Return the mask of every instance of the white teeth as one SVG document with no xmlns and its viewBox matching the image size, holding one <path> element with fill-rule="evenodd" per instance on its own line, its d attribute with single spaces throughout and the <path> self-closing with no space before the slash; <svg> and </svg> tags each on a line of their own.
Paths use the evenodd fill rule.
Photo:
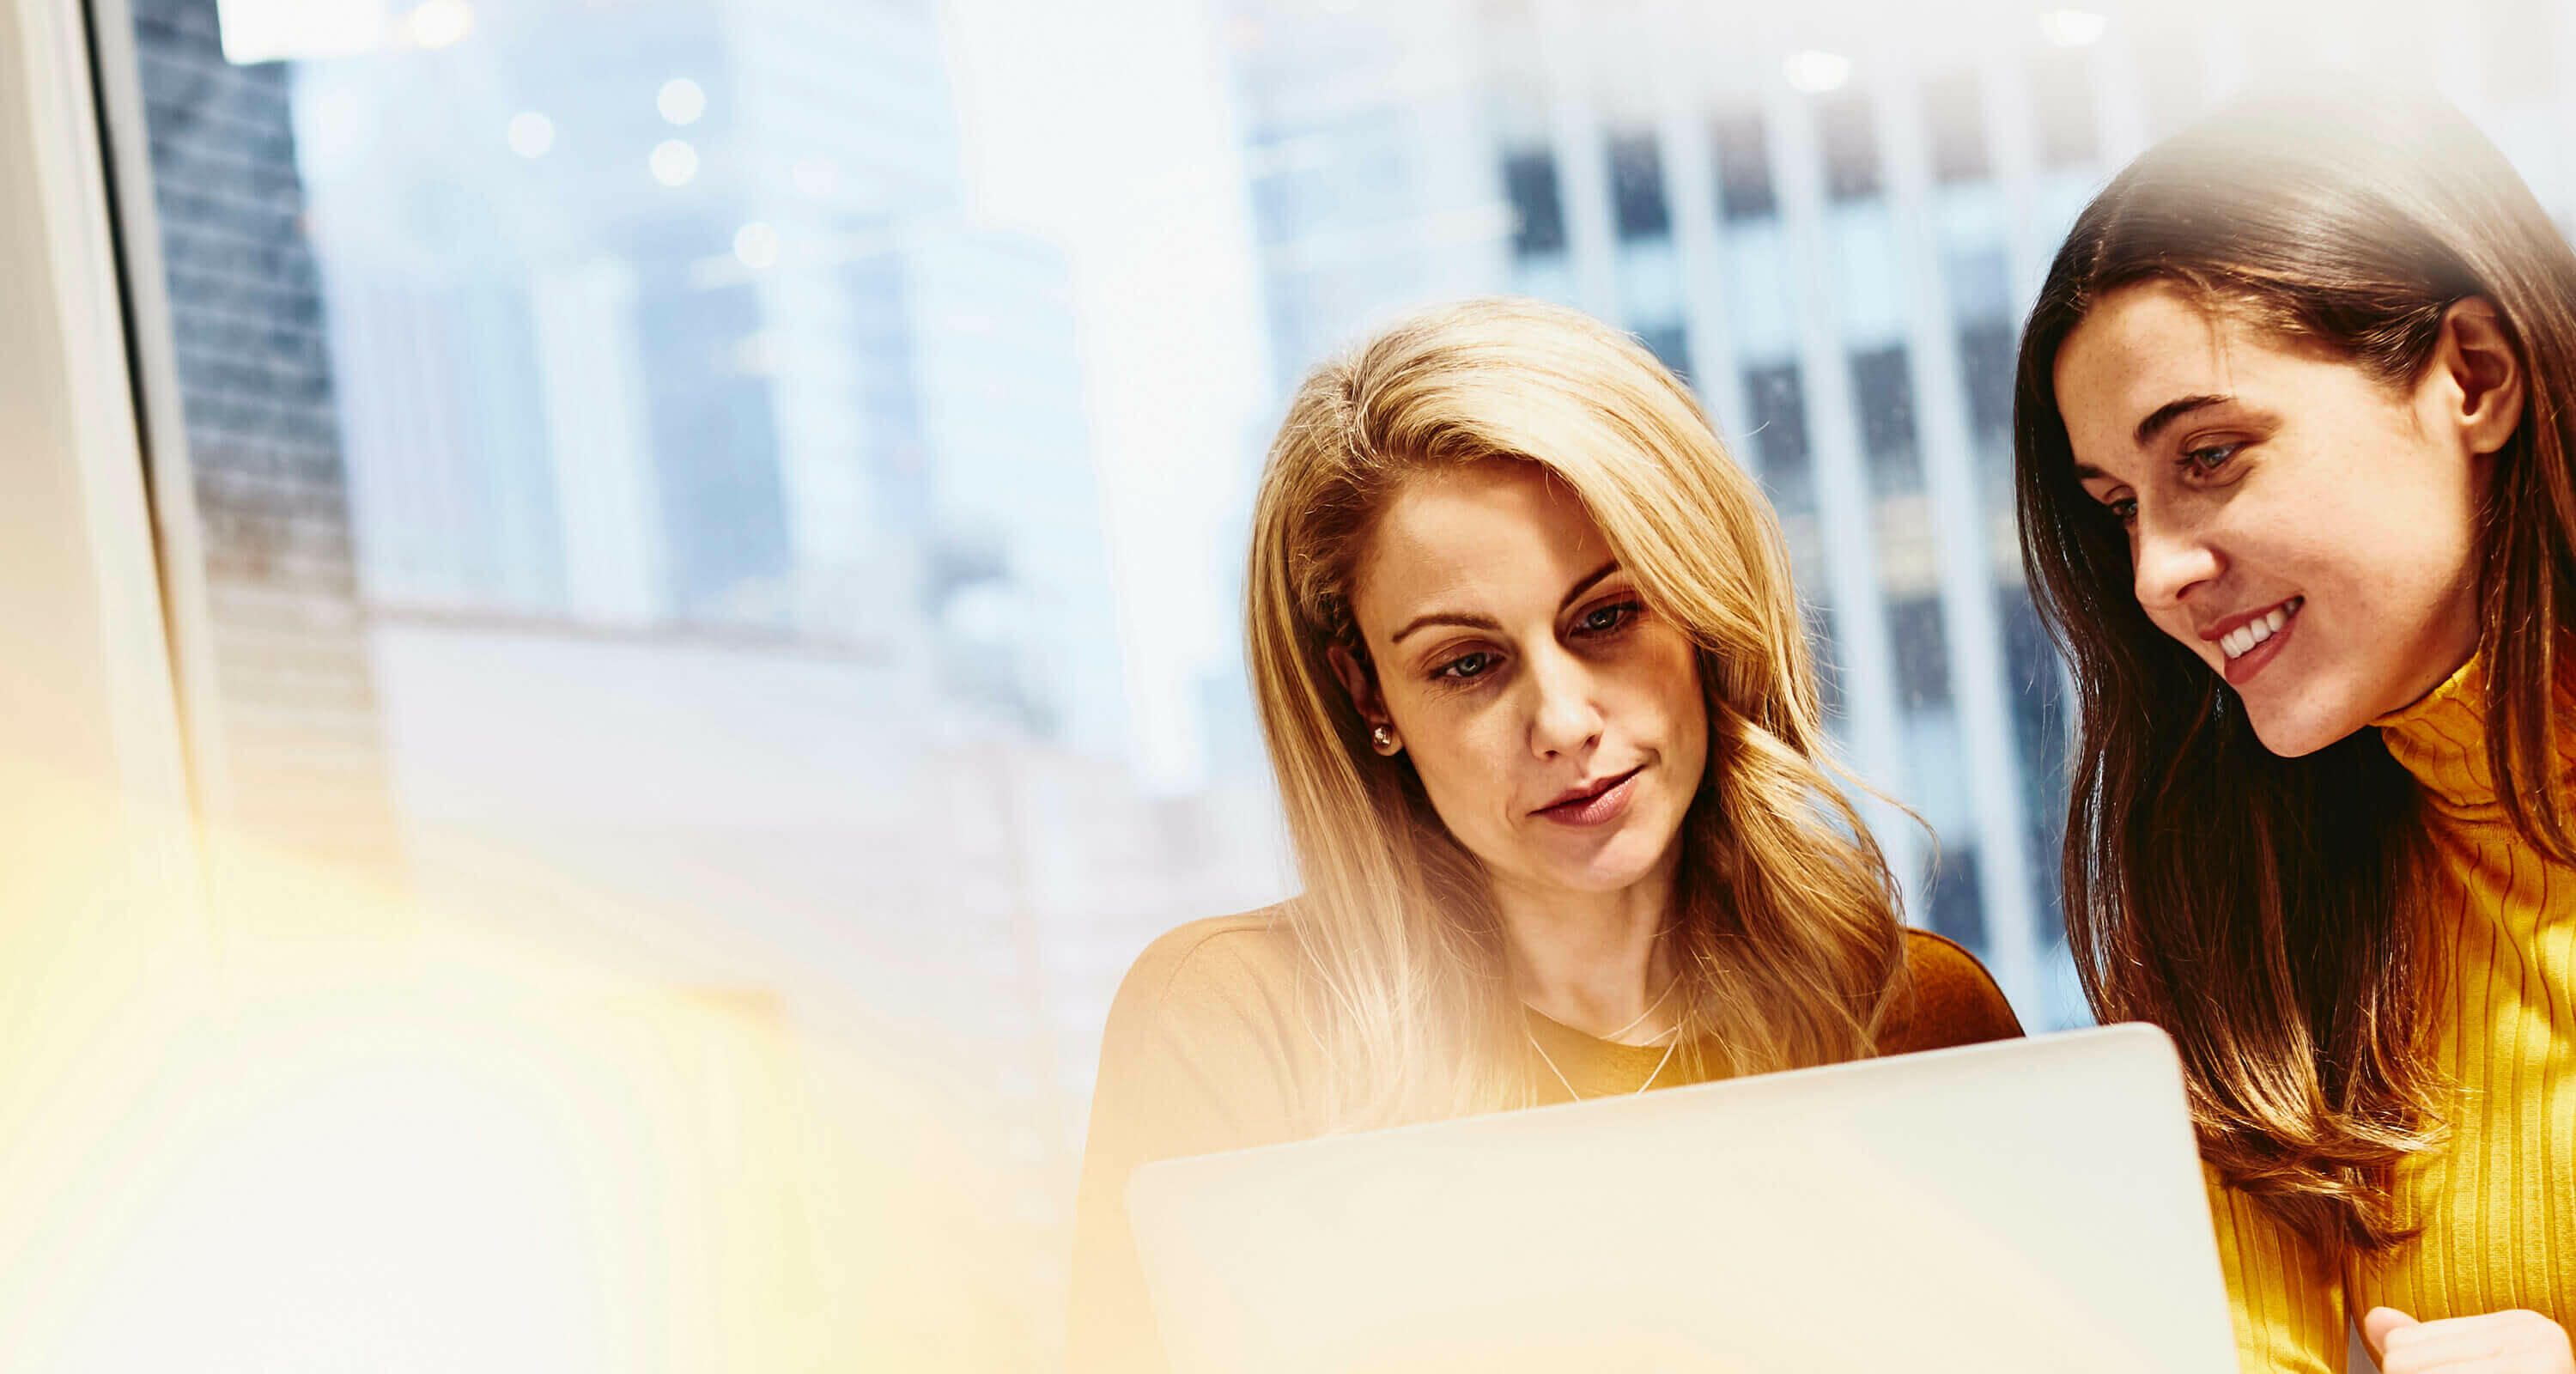
<svg viewBox="0 0 2576 1374">
<path fill-rule="evenodd" d="M 2295 598 L 2261 617 L 2221 637 L 2220 646 L 2228 659 L 2240 657 L 2278 633 L 2303 603 L 2303 598 Z"/>
</svg>

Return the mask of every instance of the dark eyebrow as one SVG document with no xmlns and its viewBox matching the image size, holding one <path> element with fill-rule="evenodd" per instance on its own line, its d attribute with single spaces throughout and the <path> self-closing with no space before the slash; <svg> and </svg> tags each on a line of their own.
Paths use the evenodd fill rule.
<svg viewBox="0 0 2576 1374">
<path fill-rule="evenodd" d="M 2229 403 L 2234 397 L 2215 394 L 2202 394 L 2183 397 L 2168 402 L 2148 414 L 2137 426 L 2134 437 L 2135 446 L 2142 448 L 2149 446 L 2163 430 L 2185 415 L 2210 406 Z"/>
<path fill-rule="evenodd" d="M 1491 618 L 1460 613 L 1432 612 L 1416 617 L 1388 638 L 1391 647 L 1417 630 L 1434 625 L 1448 625 L 1499 632 L 1500 625 Z M 1614 558 L 1577 581 L 1564 596 L 1559 607 L 1560 614 L 1586 591 L 1617 570 L 1620 563 Z"/>
<path fill-rule="evenodd" d="M 1415 618 L 1389 637 L 1390 646 L 1400 643 L 1407 636 L 1419 629 L 1434 625 L 1448 625 L 1499 632 L 1500 624 L 1490 618 L 1459 613 L 1431 612 Z"/>
<path fill-rule="evenodd" d="M 1558 610 L 1561 615 L 1578 598 L 1593 586 L 1619 569 L 1619 561 L 1614 558 L 1579 580 L 1570 588 L 1561 601 Z"/>
</svg>

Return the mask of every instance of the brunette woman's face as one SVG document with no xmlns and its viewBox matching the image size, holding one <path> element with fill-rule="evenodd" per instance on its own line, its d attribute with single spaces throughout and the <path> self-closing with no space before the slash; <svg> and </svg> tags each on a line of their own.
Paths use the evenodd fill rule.
<svg viewBox="0 0 2576 1374">
<path fill-rule="evenodd" d="M 2414 383 L 2391 387 L 2349 362 L 2237 319 L 2176 285 L 2158 282 L 2127 287 L 2104 298 L 2064 342 L 2054 366 L 2057 394 L 2084 492 L 2128 531 L 2136 598 L 2154 623 L 2201 658 L 2238 693 L 2261 743 L 2280 756 L 2307 755 L 2420 698 L 2465 662 L 2478 644 L 2476 534 L 2494 452 L 2508 440 L 2522 414 L 2522 373 L 2489 305 L 2472 299 L 2449 311 L 2435 356 Z"/>
<path fill-rule="evenodd" d="M 1537 464 L 1499 459 L 1417 477 L 1403 487 L 1377 521 L 1357 573 L 1351 606 L 1370 658 L 1368 669 L 1337 651 L 1336 665 L 1365 716 L 1388 727 L 1411 759 L 1431 803 L 1453 837 L 1483 862 L 1496 883 L 1532 892 L 1609 892 L 1673 870 L 1680 826 L 1706 767 L 1707 727 L 1695 649 L 1679 629 L 1650 610 L 1578 498 Z"/>
</svg>

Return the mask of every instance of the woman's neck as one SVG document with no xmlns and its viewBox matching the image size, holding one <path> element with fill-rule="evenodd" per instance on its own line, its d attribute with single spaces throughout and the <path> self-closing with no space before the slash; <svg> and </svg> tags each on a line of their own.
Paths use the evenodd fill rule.
<svg viewBox="0 0 2576 1374">
<path fill-rule="evenodd" d="M 1667 942 L 1661 938 L 1673 912 L 1673 874 L 1662 870 L 1627 888 L 1611 892 L 1532 891 L 1498 883 L 1494 895 L 1505 929 L 1515 991 L 1524 1003 L 1559 1023 L 1596 1036 L 1643 1043 L 1676 1025 L 1679 1007 L 1669 1000 L 1659 1007 L 1655 1000 L 1671 986 L 1675 972 Z"/>
</svg>

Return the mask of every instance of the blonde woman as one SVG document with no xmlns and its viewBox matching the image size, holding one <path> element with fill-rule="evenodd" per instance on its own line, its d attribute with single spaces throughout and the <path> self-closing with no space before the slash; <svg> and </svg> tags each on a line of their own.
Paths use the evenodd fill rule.
<svg viewBox="0 0 2576 1374">
<path fill-rule="evenodd" d="M 1973 957 L 1897 920 L 1895 888 L 1878 849 L 1825 769 L 1817 692 L 1776 519 L 1682 385 L 1630 339 L 1568 309 L 1495 299 L 1437 310 L 1397 325 L 1305 380 L 1272 447 L 1254 514 L 1247 597 L 1250 672 L 1305 891 L 1276 909 L 1182 926 L 1150 947 L 1124 981 L 1107 1026 L 1079 1202 L 1070 1344 L 1075 1370 L 1146 1370 L 1163 1365 L 1121 1201 L 1140 1163 L 1347 1129 L 1612 1094 L 2018 1034 L 2011 1010 Z"/>
</svg>

